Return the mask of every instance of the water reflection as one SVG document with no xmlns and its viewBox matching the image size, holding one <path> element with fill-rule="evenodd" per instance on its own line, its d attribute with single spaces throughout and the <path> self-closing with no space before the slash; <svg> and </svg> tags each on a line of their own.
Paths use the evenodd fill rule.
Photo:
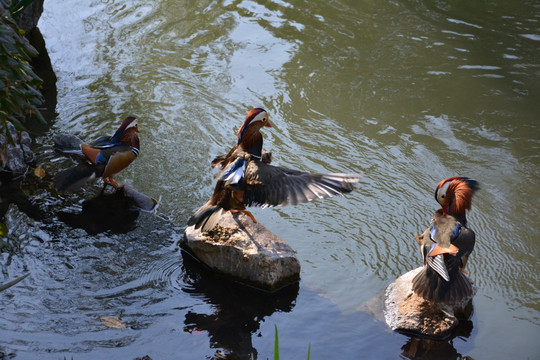
<svg viewBox="0 0 540 360">
<path fill-rule="evenodd" d="M 462 339 L 467 339 L 471 336 L 473 328 L 473 320 L 460 320 L 458 325 L 454 330 L 448 339 L 434 339 L 422 337 L 412 336 L 408 339 L 407 343 L 402 346 L 402 356 L 407 359 L 416 360 L 428 359 L 433 360 L 438 359 L 443 360 L 470 359 L 470 357 L 460 354 L 454 346 L 453 340 L 457 337 Z"/>
<path fill-rule="evenodd" d="M 185 282 L 191 286 L 182 289 L 193 296 L 202 295 L 206 303 L 211 305 L 214 312 L 210 314 L 196 312 L 194 308 L 186 313 L 184 330 L 188 332 L 204 331 L 208 332 L 211 347 L 216 350 L 216 359 L 223 355 L 228 359 L 246 359 L 252 356 L 255 360 L 258 354 L 252 343 L 252 337 L 259 329 L 261 321 L 276 312 L 290 312 L 294 307 L 299 288 L 298 283 L 289 286 L 273 293 L 265 292 L 227 280 L 215 275 L 186 252 L 182 251 L 184 269 L 186 278 Z"/>
</svg>

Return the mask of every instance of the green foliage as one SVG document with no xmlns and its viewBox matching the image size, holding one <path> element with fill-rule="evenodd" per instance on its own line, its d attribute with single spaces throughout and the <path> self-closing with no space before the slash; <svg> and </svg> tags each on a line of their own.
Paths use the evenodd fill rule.
<svg viewBox="0 0 540 360">
<path fill-rule="evenodd" d="M 7 122 L 11 122 L 17 130 L 24 130 L 23 122 L 29 117 L 34 116 L 41 122 L 45 122 L 37 107 L 43 102 L 43 97 L 37 89 L 43 82 L 33 71 L 29 63 L 31 56 L 36 56 L 37 52 L 21 34 L 10 12 L 10 0 L 0 0 L 0 126 L 3 130 Z M 17 15 L 30 3 L 26 0 L 15 3 Z"/>
</svg>

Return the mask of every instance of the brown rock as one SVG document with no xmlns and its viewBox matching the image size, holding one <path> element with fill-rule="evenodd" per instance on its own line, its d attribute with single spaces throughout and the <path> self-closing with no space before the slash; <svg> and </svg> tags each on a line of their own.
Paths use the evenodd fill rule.
<svg viewBox="0 0 540 360">
<path fill-rule="evenodd" d="M 186 250 L 197 258 L 211 269 L 235 280 L 263 289 L 272 291 L 298 281 L 300 277 L 300 265 L 291 247 L 261 224 L 254 223 L 249 217 L 241 213 L 232 214 L 226 211 L 220 218 L 216 227 L 210 231 L 203 234 L 192 226 L 185 229 L 185 235 L 180 244 Z"/>
<path fill-rule="evenodd" d="M 384 310 L 384 318 L 388 326 L 394 330 L 417 333 L 428 336 L 437 337 L 446 337 L 457 325 L 459 321 L 455 314 L 467 318 L 470 314 L 472 310 L 471 302 L 472 297 L 465 302 L 458 304 L 445 305 L 437 304 L 427 301 L 413 293 L 412 288 L 412 278 L 423 268 L 419 267 L 403 275 L 387 287 L 385 291 Z"/>
</svg>

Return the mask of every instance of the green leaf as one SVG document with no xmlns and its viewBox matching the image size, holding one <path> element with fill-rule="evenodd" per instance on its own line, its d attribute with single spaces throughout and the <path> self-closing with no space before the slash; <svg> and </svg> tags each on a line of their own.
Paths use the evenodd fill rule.
<svg viewBox="0 0 540 360">
<path fill-rule="evenodd" d="M 47 122 L 41 113 L 37 108 L 34 115 L 36 116 L 40 123 L 46 125 L 47 123 Z"/>
<path fill-rule="evenodd" d="M 8 229 L 6 225 L 4 223 L 0 223 L 0 236 L 5 237 L 6 237 L 8 233 Z"/>
<path fill-rule="evenodd" d="M 19 120 L 13 117 L 8 117 L 9 121 L 14 125 L 16 130 L 23 131 L 25 131 L 25 127 L 24 126 Z M 11 138 L 11 135 L 9 135 L 8 138 Z M 8 130 L 7 133 L 10 133 Z"/>
<path fill-rule="evenodd" d="M 15 145 L 15 142 L 11 134 L 11 133 L 7 127 L 6 125 L 5 127 L 5 133 L 9 143 L 12 145 Z M 8 115 L 8 119 L 10 118 Z M 11 123 L 11 118 L 10 121 Z"/>
</svg>

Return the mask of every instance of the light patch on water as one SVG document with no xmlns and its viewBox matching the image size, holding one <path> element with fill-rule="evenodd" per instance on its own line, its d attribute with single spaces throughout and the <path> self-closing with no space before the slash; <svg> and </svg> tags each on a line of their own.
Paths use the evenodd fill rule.
<svg viewBox="0 0 540 360">
<path fill-rule="evenodd" d="M 540 35 L 536 34 L 520 34 L 520 36 L 521 36 L 528 39 L 536 41 L 540 41 Z"/>
<path fill-rule="evenodd" d="M 479 77 L 492 78 L 501 79 L 499 78 L 504 78 L 505 76 L 498 74 L 482 74 L 478 75 L 474 75 L 471 77 Z"/>
<path fill-rule="evenodd" d="M 455 35 L 462 37 L 474 38 L 475 36 L 475 35 L 467 33 L 460 33 L 455 31 L 445 30 L 441 30 L 441 32 L 446 34 Z"/>
<path fill-rule="evenodd" d="M 456 68 L 461 69 L 471 69 L 476 70 L 474 69 L 487 70 L 499 70 L 502 68 L 497 66 L 481 65 L 461 65 Z"/>
<path fill-rule="evenodd" d="M 441 71 L 428 71 L 427 74 L 434 75 L 439 75 L 437 76 L 443 75 L 447 75 L 451 74 L 451 72 Z"/>
<path fill-rule="evenodd" d="M 458 24 L 466 25 L 472 27 L 479 28 L 477 29 L 482 29 L 483 27 L 479 25 L 474 24 L 464 21 L 451 18 L 447 18 L 447 21 Z"/>
</svg>

